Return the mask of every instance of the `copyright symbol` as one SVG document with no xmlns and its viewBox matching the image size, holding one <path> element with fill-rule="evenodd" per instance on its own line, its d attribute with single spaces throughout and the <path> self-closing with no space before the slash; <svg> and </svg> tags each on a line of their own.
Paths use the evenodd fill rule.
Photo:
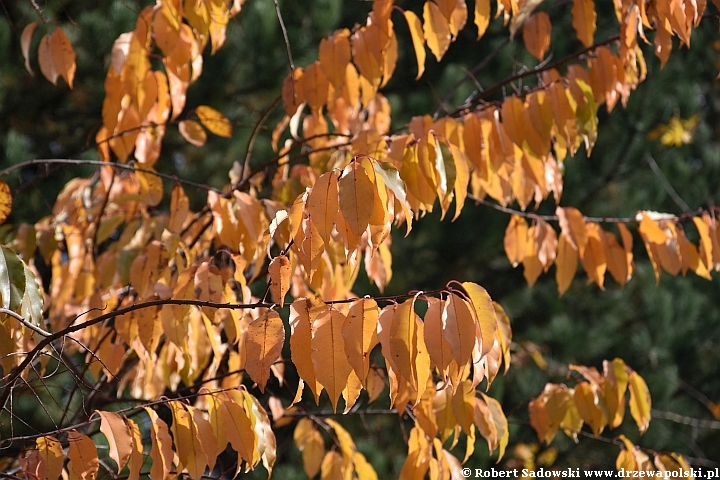
<svg viewBox="0 0 720 480">
<path fill-rule="evenodd" d="M 472 470 L 469 468 L 464 468 L 463 467 L 462 472 L 463 477 L 470 477 Z"/>
</svg>

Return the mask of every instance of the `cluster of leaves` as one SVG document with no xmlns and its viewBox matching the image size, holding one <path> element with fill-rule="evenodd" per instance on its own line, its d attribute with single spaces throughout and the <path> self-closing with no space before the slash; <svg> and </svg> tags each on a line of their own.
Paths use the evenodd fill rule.
<svg viewBox="0 0 720 480">
<path fill-rule="evenodd" d="M 289 72 L 280 94 L 286 113 L 271 134 L 278 157 L 250 171 L 251 147 L 244 165 L 234 164 L 224 189 L 208 188 L 206 206 L 194 213 L 181 184 L 198 185 L 178 179 L 170 194 L 169 213 L 156 210 L 165 196 L 161 173 L 154 171 L 167 125 L 178 120 L 179 133 L 195 147 L 205 145 L 206 130 L 226 138 L 233 133 L 228 119 L 205 104 L 193 109 L 200 122 L 182 119 L 189 85 L 202 74 L 202 52 L 209 42 L 213 53 L 223 45 L 227 20 L 240 11 L 241 2 L 161 0 L 141 11 L 134 30 L 117 38 L 105 82 L 102 125 L 96 136 L 100 163 L 96 176 L 73 179 L 58 196 L 52 214 L 33 224 L 21 224 L 0 265 L 0 292 L 7 320 L 0 324 L 3 377 L 0 405 L 30 382 L 43 380 L 50 360 L 81 354 L 97 389 L 111 387 L 137 400 L 167 404 L 174 420 L 169 428 L 150 407 L 144 409 L 151 421 L 138 423 L 117 413 L 91 408 L 111 446 L 109 456 L 134 479 L 145 464 L 143 438 L 151 438 L 152 478 L 187 473 L 195 479 L 210 471 L 229 444 L 237 453 L 236 472 L 262 463 L 270 474 L 274 461 L 274 434 L 260 400 L 272 375 L 283 385 L 288 362 L 297 372 L 297 390 L 290 406 L 267 402 L 276 423 L 288 412 L 307 416 L 306 391 L 318 405 L 323 390 L 335 412 L 341 396 L 347 413 L 365 389 L 372 403 L 388 385 L 391 413 L 408 413 L 414 421 L 401 478 L 461 478 L 460 466 L 474 451 L 477 432 L 501 458 L 508 443 L 509 425 L 498 401 L 477 389 L 490 386 L 502 366 L 509 368 L 512 336 L 508 316 L 477 283 L 449 284 L 443 291 L 358 299 L 352 292 L 363 255 L 366 275 L 382 290 L 392 278 L 391 229 L 433 211 L 436 200 L 444 217 L 455 199 L 455 219 L 469 198 L 482 202 L 488 196 L 503 207 L 516 201 L 522 210 L 553 195 L 557 205 L 562 195 L 562 162 L 584 145 L 589 154 L 597 138 L 599 105 L 624 104 L 647 72 L 638 39 L 645 39 L 645 29 L 655 28 L 655 52 L 665 63 L 675 35 L 688 46 L 691 30 L 703 18 L 705 1 L 615 1 L 619 35 L 593 45 L 596 15 L 592 0 L 573 0 L 573 26 L 585 48 L 563 76 L 557 69 L 567 61 L 534 69 L 540 84 L 522 96 L 484 102 L 501 84 L 474 95 L 466 105 L 440 119 L 420 115 L 398 130 L 390 130 L 391 103 L 378 91 L 393 77 L 399 49 L 390 0 L 375 0 L 364 25 L 338 31 L 321 42 L 317 61 Z M 632 235 L 623 222 L 617 222 L 623 243 L 573 207 L 557 207 L 560 239 L 543 217 L 516 211 L 505 234 L 505 248 L 512 264 L 523 263 L 528 284 L 555 263 L 561 295 L 576 275 L 578 257 L 590 279 L 602 287 L 606 270 L 623 286 L 633 274 Z M 573 388 L 550 384 L 530 405 L 531 422 L 541 439 L 550 442 L 560 427 L 576 436 L 586 422 L 596 435 L 622 422 L 626 388 L 630 389 L 630 412 L 643 433 L 650 419 L 650 400 L 644 380 L 620 360 L 606 363 L 604 375 L 588 367 L 572 367 L 587 379 Z M 640 211 L 638 228 L 658 277 L 662 268 L 673 275 L 690 270 L 705 278 L 720 265 L 716 220 L 707 213 L 692 217 L 701 237 L 698 248 L 685 238 L 677 217 Z M 334 420 L 302 419 L 294 434 L 308 476 L 375 478 L 375 474 L 346 431 Z M 79 421 L 50 435 L 34 435 L 20 467 L 29 475 L 55 479 L 64 469 L 81 478 L 94 476 L 100 464 L 92 439 L 79 431 Z M 412 11 L 403 11 L 422 76 L 426 45 L 439 61 L 468 21 L 465 0 L 427 1 L 422 22 Z M 511 39 L 521 27 L 528 50 L 539 60 L 548 52 L 551 24 L 547 12 L 533 12 L 542 2 L 499 0 L 494 8 L 510 27 Z M 40 70 L 53 82 L 59 74 L 72 86 L 73 70 L 60 27 L 41 41 Z M 617 465 L 645 469 L 647 461 L 628 442 Z M 475 2 L 475 22 L 481 38 L 490 21 L 490 0 Z M 34 278 L 40 266 L 49 266 L 52 274 L 45 293 Z M 7 216 L 11 194 L 5 184 L 0 184 L 0 214 Z M 317 425 L 331 431 L 337 448 L 327 451 Z M 659 453 L 655 464 L 683 464 L 682 457 Z M 192 405 L 162 397 L 190 390 Z M 25 60 L 34 27 L 27 27 L 21 38 Z M 52 342 L 66 339 L 73 341 L 60 353 Z M 465 435 L 465 453 L 451 453 Z M 289 303 L 288 323 L 279 313 Z M 287 340 L 291 359 L 282 357 Z"/>
</svg>

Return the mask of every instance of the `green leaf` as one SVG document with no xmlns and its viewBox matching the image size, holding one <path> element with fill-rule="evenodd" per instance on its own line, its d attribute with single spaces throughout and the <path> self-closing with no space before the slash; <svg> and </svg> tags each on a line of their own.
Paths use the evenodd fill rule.
<svg viewBox="0 0 720 480">
<path fill-rule="evenodd" d="M 14 311 L 21 305 L 25 291 L 26 286 L 25 265 L 13 250 L 5 246 L 1 246 L 0 251 L 0 296 L 3 308 L 8 308 Z"/>
</svg>

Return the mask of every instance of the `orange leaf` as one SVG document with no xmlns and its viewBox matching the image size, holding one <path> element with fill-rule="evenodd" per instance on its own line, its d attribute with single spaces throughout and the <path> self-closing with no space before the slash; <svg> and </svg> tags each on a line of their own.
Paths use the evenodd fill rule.
<svg viewBox="0 0 720 480">
<path fill-rule="evenodd" d="M 148 407 L 144 407 L 146 412 L 150 418 L 150 431 L 151 445 L 150 456 L 152 460 L 151 475 L 152 478 L 166 478 L 169 474 L 171 470 L 173 461 L 174 453 L 172 449 L 172 440 L 169 433 L 167 425 L 164 421 L 160 419 L 155 411 Z"/>
<path fill-rule="evenodd" d="M 199 479 L 204 472 L 208 464 L 208 459 L 200 441 L 196 425 L 191 414 L 180 401 L 170 401 L 168 404 L 172 411 L 173 417 L 172 431 L 179 462 L 178 469 L 187 469 L 189 476 L 193 479 Z"/>
<path fill-rule="evenodd" d="M 281 352 L 285 338 L 285 332 L 283 323 L 278 313 L 274 310 L 270 310 L 248 325 L 246 336 L 246 371 L 263 392 L 270 375 L 270 367 L 278 358 Z"/>
<path fill-rule="evenodd" d="M 586 232 L 588 240 L 584 254 L 581 258 L 582 265 L 588 275 L 588 278 L 597 284 L 600 288 L 604 290 L 604 277 L 607 267 L 607 263 L 605 255 L 605 250 L 601 235 L 603 231 L 599 224 L 595 223 L 588 223 Z"/>
<path fill-rule="evenodd" d="M 274 258 L 270 263 L 268 270 L 270 278 L 270 288 L 273 298 L 279 303 L 281 308 L 284 306 L 284 299 L 290 287 L 290 282 L 291 270 L 290 261 L 286 256 L 281 254 Z"/>
<path fill-rule="evenodd" d="M 515 267 L 524 260 L 526 253 L 526 248 L 528 233 L 528 226 L 526 220 L 522 217 L 517 215 L 513 215 L 506 229 L 504 239 L 504 246 L 506 254 L 511 264 Z"/>
<path fill-rule="evenodd" d="M 335 216 L 340 208 L 339 197 L 339 191 L 337 175 L 333 170 L 325 173 L 318 178 L 308 196 L 305 208 L 325 245 L 329 245 L 334 223 Z"/>
<path fill-rule="evenodd" d="M 438 62 L 440 61 L 449 47 L 451 40 L 451 35 L 448 21 L 442 13 L 437 4 L 429 0 L 425 2 L 423 14 L 424 24 L 423 23 L 424 36 L 428 46 Z"/>
<path fill-rule="evenodd" d="M 589 47 L 593 44 L 596 27 L 596 23 L 597 15 L 595 9 L 595 5 L 593 0 L 573 0 L 572 14 L 573 18 L 572 24 L 577 33 L 578 38 L 585 47 Z"/>
<path fill-rule="evenodd" d="M 180 185 L 176 183 L 171 192 L 170 213 L 170 219 L 167 226 L 168 230 L 174 233 L 178 233 L 180 232 L 189 213 L 189 199 Z"/>
<path fill-rule="evenodd" d="M 425 61 L 426 57 L 425 46 L 425 42 L 423 34 L 422 23 L 415 13 L 409 10 L 405 10 L 404 13 L 405 18 L 408 24 L 415 53 L 418 67 L 418 72 L 415 81 L 422 77 L 425 69 Z"/>
<path fill-rule="evenodd" d="M 346 68 L 350 60 L 351 56 L 349 37 L 350 33 L 348 29 L 343 29 L 335 32 L 330 38 L 320 40 L 318 59 L 323 70 L 330 82 L 336 90 L 341 89 L 345 82 Z"/>
<path fill-rule="evenodd" d="M 51 34 L 47 34 L 42 37 L 38 50 L 38 60 L 41 72 L 53 85 L 56 85 L 58 75 L 59 75 L 55 65 L 51 51 Z"/>
<path fill-rule="evenodd" d="M 342 177 L 339 182 L 339 206 L 343 216 L 355 238 L 359 239 L 366 229 L 373 212 L 375 190 L 375 186 L 368 176 L 364 167 L 359 162 L 353 161 L 345 170 Z"/>
<path fill-rule="evenodd" d="M 101 418 L 101 422 L 100 431 L 106 436 L 109 446 L 109 456 L 116 462 L 118 474 L 121 471 L 131 456 L 133 446 L 130 429 L 119 415 L 113 412 L 97 411 Z"/>
<path fill-rule="evenodd" d="M 559 295 L 561 296 L 566 292 L 575 276 L 577 269 L 577 252 L 570 242 L 565 234 L 561 234 L 558 244 L 558 252 L 556 260 L 556 279 L 558 286 Z"/>
<path fill-rule="evenodd" d="M 318 316 L 313 323 L 313 332 L 311 344 L 312 348 L 311 356 L 317 380 L 321 383 L 328 393 L 334 411 L 336 411 L 338 399 L 345 387 L 352 368 L 348 361 L 345 351 L 342 330 L 346 317 L 334 308 L 330 308 Z"/>
<path fill-rule="evenodd" d="M 128 480 L 139 480 L 142 467 L 144 462 L 143 449 L 143 443 L 142 434 L 137 424 L 133 420 L 129 419 L 127 420 L 131 438 L 132 438 L 131 452 L 129 460 L 129 473 Z"/>
<path fill-rule="evenodd" d="M 450 294 L 446 300 L 443 313 L 443 333 L 445 338 L 450 346 L 452 356 L 461 368 L 470 360 L 476 339 L 476 322 L 470 306 L 461 298 L 455 294 Z M 493 320 L 495 318 L 494 310 L 490 302 Z"/>
<path fill-rule="evenodd" d="M 195 112 L 203 125 L 212 133 L 221 137 L 230 138 L 232 134 L 232 126 L 230 122 L 223 114 L 211 107 L 205 105 L 201 105 L 196 108 Z"/>
<path fill-rule="evenodd" d="M 542 61 L 550 45 L 551 35 L 551 25 L 549 17 L 546 12 L 538 12 L 527 19 L 523 27 L 523 40 L 528 51 L 538 60 Z"/>
<path fill-rule="evenodd" d="M 76 431 L 72 431 L 68 433 L 69 446 L 67 456 L 69 460 L 68 469 L 70 480 L 95 480 L 99 466 L 97 450 L 93 441 L 88 437 Z"/>
<path fill-rule="evenodd" d="M 305 68 L 302 78 L 302 85 L 303 95 L 313 113 L 318 113 L 322 108 L 327 100 L 328 94 L 329 82 L 324 72 L 320 62 L 316 61 Z"/>
<path fill-rule="evenodd" d="M 303 69 L 297 68 L 287 76 L 283 82 L 282 91 L 282 96 L 283 102 L 287 115 L 291 117 L 295 115 L 299 106 L 305 102 L 302 86 Z"/>
<path fill-rule="evenodd" d="M 601 409 L 597 391 L 591 383 L 581 382 L 574 388 L 573 400 L 578 413 L 584 422 L 588 424 L 595 435 L 600 435 L 607 424 L 607 418 L 602 408 Z"/>
<path fill-rule="evenodd" d="M 664 245 L 669 238 L 666 232 L 658 223 L 658 221 L 654 220 L 645 212 L 641 212 L 641 219 L 638 230 L 644 235 L 645 235 L 649 242 L 659 245 Z"/>
<path fill-rule="evenodd" d="M 207 136 L 204 130 L 200 124 L 191 120 L 184 120 L 179 122 L 178 127 L 179 132 L 187 142 L 197 147 L 203 147 L 207 139 Z"/>
<path fill-rule="evenodd" d="M 425 342 L 431 360 L 442 374 L 446 369 L 452 360 L 452 355 L 450 351 L 450 345 L 445 338 L 443 331 L 443 318 L 444 302 L 438 299 L 431 297 L 427 299 L 428 303 L 428 308 L 425 314 L 424 320 L 425 328 Z"/>
<path fill-rule="evenodd" d="M 291 328 L 290 343 L 291 357 L 300 378 L 305 381 L 313 393 L 317 402 L 322 386 L 317 383 L 315 369 L 311 358 L 312 354 L 312 346 L 311 348 L 313 322 L 320 312 L 324 311 L 326 307 L 324 303 L 318 299 L 314 298 L 304 298 L 294 301 L 290 307 L 290 318 L 289 323 Z"/>
<path fill-rule="evenodd" d="M 25 26 L 21 35 L 21 48 L 22 54 L 25 60 L 25 67 L 30 74 L 34 76 L 34 73 L 32 69 L 30 64 L 29 51 L 30 45 L 34 31 L 37 25 L 37 20 Z"/>
<path fill-rule="evenodd" d="M 377 328 L 379 309 L 375 300 L 368 298 L 363 298 L 352 303 L 348 314 L 342 328 L 342 333 L 345 343 L 345 351 L 348 361 L 360 380 L 363 386 L 366 386 L 366 379 L 369 373 L 370 353 L 374 346 L 378 343 L 377 334 Z"/>
<path fill-rule="evenodd" d="M 490 0 L 476 0 L 475 5 L 475 15 L 474 22 L 478 28 L 478 40 L 482 37 L 486 31 L 489 24 L 490 18 Z"/>
<path fill-rule="evenodd" d="M 52 35 L 50 39 L 50 51 L 54 68 L 58 74 L 63 78 L 72 90 L 76 68 L 76 57 L 72 45 L 62 29 L 58 27 Z"/>
</svg>

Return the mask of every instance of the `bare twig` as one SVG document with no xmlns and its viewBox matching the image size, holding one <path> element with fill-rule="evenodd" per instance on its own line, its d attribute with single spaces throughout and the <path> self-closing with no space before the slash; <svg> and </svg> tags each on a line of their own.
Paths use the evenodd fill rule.
<svg viewBox="0 0 720 480">
<path fill-rule="evenodd" d="M 651 154 L 646 154 L 646 161 L 655 175 L 659 178 L 666 192 L 679 208 L 680 207 L 684 212 L 688 213 L 692 211 L 688 205 L 678 194 L 672 186 L 654 159 Z"/>
<path fill-rule="evenodd" d="M 44 337 L 48 337 L 52 335 L 51 333 L 46 331 L 40 327 L 33 324 L 27 320 L 19 314 L 9 309 L 5 308 L 0 308 L 0 314 L 6 314 L 14 318 L 26 327 L 43 336 Z"/>
<path fill-rule="evenodd" d="M 279 95 L 265 112 L 260 119 L 255 125 L 252 132 L 247 146 L 241 177 L 241 183 L 245 178 L 246 172 L 249 167 L 249 164 L 252 153 L 253 146 L 261 127 L 281 100 L 283 98 Z"/>
</svg>

